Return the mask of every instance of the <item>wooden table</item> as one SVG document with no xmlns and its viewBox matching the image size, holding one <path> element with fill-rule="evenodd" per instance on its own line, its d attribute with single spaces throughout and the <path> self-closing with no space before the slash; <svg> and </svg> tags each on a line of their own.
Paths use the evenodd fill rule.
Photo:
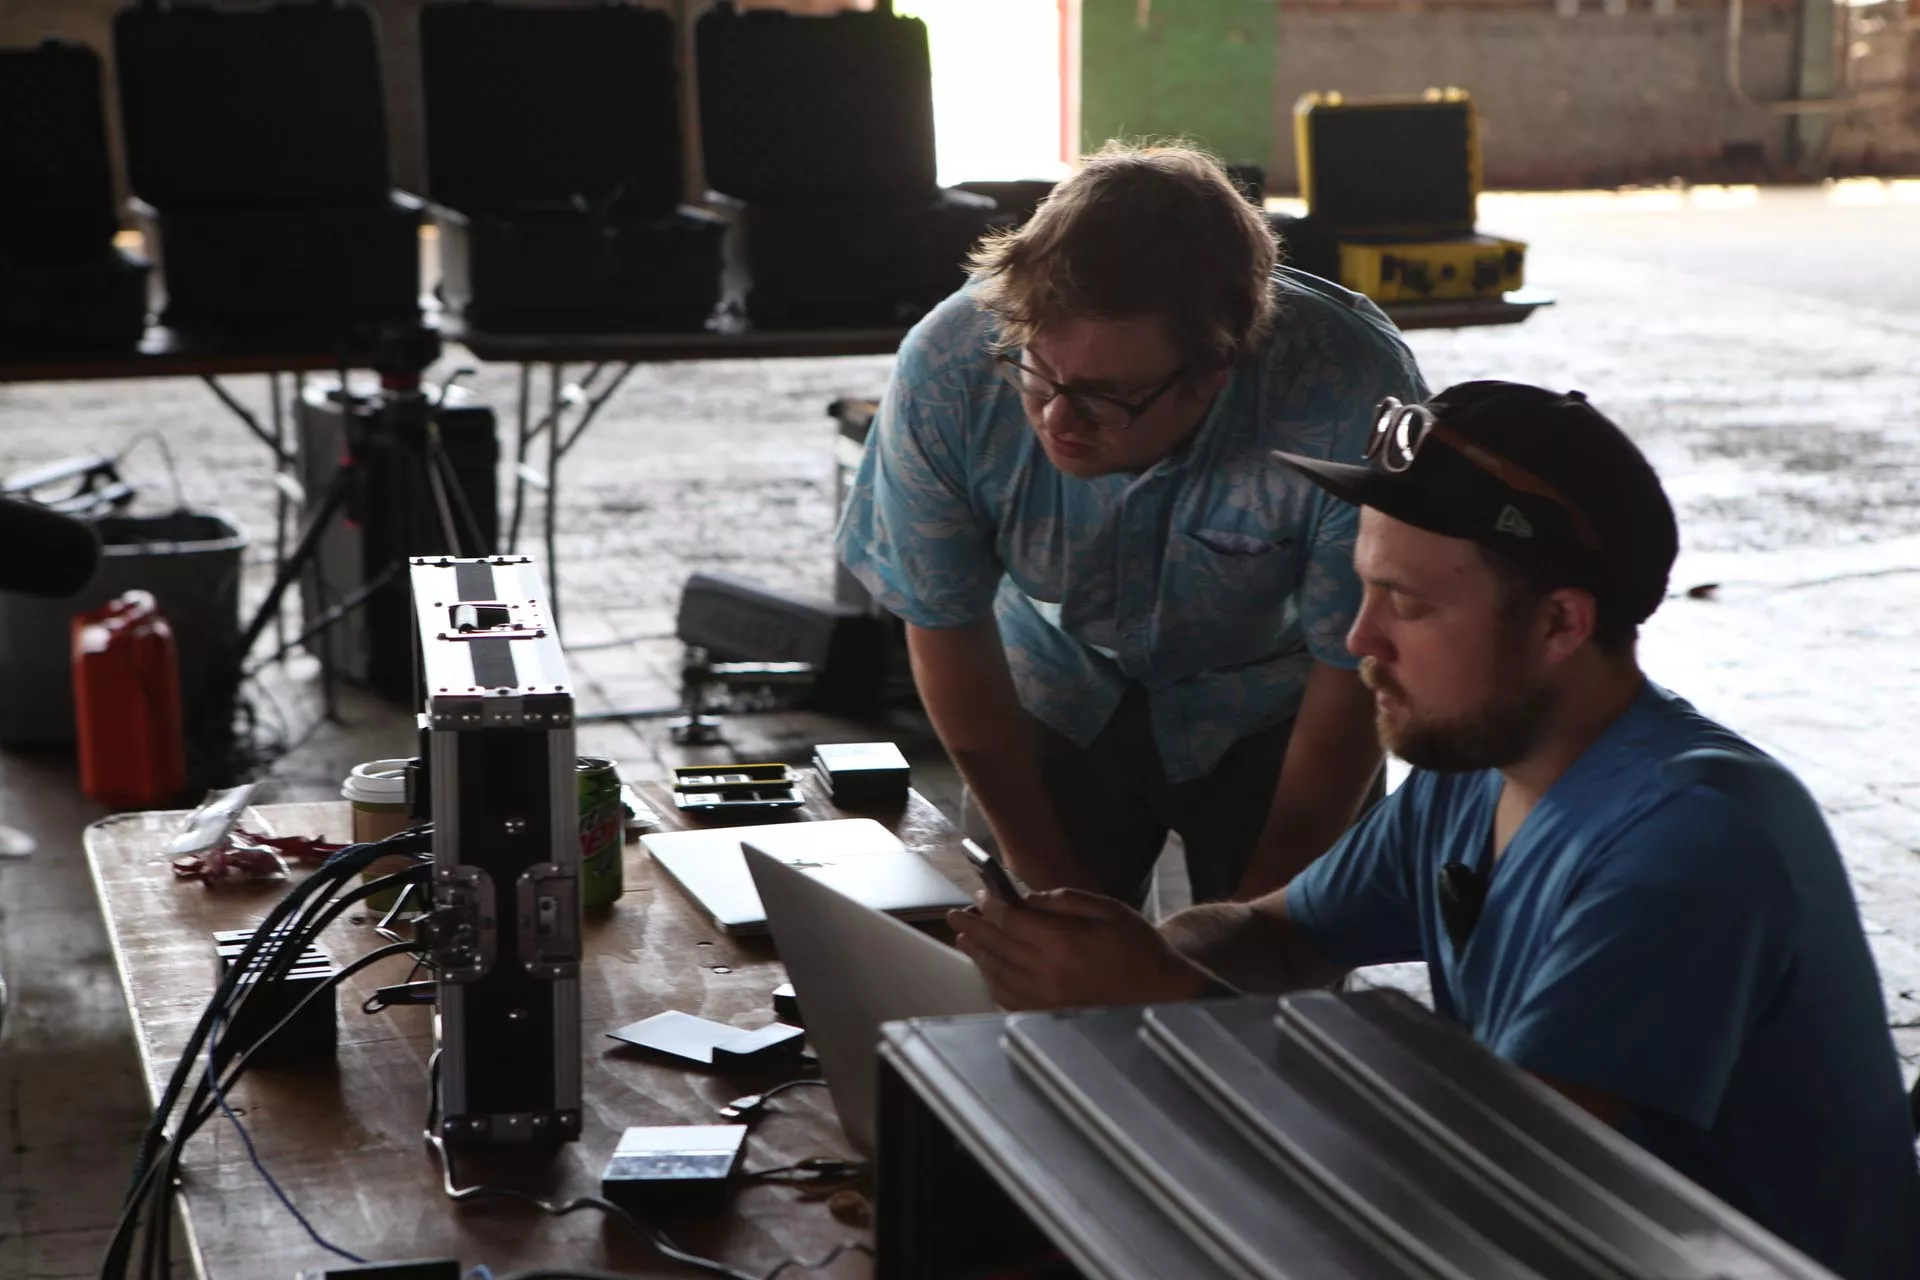
<svg viewBox="0 0 1920 1280">
<path fill-rule="evenodd" d="M 497 1198 L 456 1206 L 442 1192 L 440 1166 L 421 1134 L 428 1104 L 429 1010 L 418 1006 L 364 1014 L 360 1005 L 375 987 L 404 980 L 410 961 L 397 957 L 365 970 L 340 988 L 337 1059 L 308 1068 L 253 1068 L 231 1093 L 265 1164 L 324 1238 L 371 1261 L 447 1257 L 501 1273 L 538 1264 L 605 1268 L 645 1275 L 686 1275 L 591 1209 L 553 1220 L 532 1208 Z M 625 858 L 626 892 L 612 908 L 587 913 L 582 973 L 583 1137 L 551 1156 L 465 1155 L 456 1166 L 461 1186 L 482 1180 L 560 1200 L 599 1192 L 599 1177 L 623 1127 L 720 1121 L 717 1106 L 794 1074 L 725 1077 L 671 1066 L 605 1038 L 609 1029 L 673 1008 L 748 1028 L 771 1022 L 771 991 L 786 978 L 769 941 L 721 935 L 633 843 Z M 215 985 L 211 933 L 256 922 L 286 893 L 285 881 L 218 890 L 175 878 L 160 851 L 177 828 L 179 813 L 139 813 L 108 818 L 87 829 L 86 852 L 132 1017 L 151 1098 L 156 1102 Z M 311 1242 L 251 1165 L 232 1125 L 216 1115 L 186 1147 L 183 1200 L 187 1243 L 202 1280 L 284 1280 L 300 1269 L 340 1263 Z M 819 1257 L 841 1242 L 872 1239 L 793 1188 L 753 1182 L 737 1189 L 725 1213 L 658 1223 L 680 1247 L 758 1275 L 791 1256 Z M 743 1167 L 762 1170 L 817 1155 L 850 1156 L 825 1089 L 785 1093 L 755 1122 Z M 959 885 L 972 883 L 955 828 L 916 792 L 903 812 L 875 815 Z M 259 806 L 242 824 L 251 829 L 343 839 L 349 810 L 337 803 Z M 322 945 L 340 965 L 380 945 L 368 913 L 353 910 L 323 934 Z M 843 1280 L 871 1274 L 866 1256 L 850 1253 L 819 1275 Z M 839 817 L 810 772 L 805 819 Z M 689 825 L 653 786 L 642 788 L 670 829 Z"/>
</svg>

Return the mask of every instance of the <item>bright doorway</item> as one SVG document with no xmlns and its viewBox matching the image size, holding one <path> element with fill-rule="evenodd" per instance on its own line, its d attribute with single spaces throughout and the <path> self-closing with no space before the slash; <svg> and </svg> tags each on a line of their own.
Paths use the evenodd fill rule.
<svg viewBox="0 0 1920 1280">
<path fill-rule="evenodd" d="M 895 12 L 922 19 L 927 25 L 931 53 L 939 181 L 945 186 L 968 180 L 1057 179 L 1067 172 L 1063 156 L 1063 0 L 895 0 Z"/>
</svg>

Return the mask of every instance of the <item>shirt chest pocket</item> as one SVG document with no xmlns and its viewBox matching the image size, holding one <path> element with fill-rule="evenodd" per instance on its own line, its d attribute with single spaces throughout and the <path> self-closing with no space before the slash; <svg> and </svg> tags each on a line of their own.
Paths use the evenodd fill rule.
<svg viewBox="0 0 1920 1280">
<path fill-rule="evenodd" d="M 1169 584 L 1179 601 L 1183 647 L 1194 653 L 1201 669 L 1219 669 L 1271 657 L 1279 650 L 1296 616 L 1293 604 L 1304 562 L 1303 550 L 1295 537 L 1270 538 L 1233 530 L 1199 529 L 1176 534 L 1173 545 L 1180 563 L 1171 566 L 1174 580 Z"/>
</svg>

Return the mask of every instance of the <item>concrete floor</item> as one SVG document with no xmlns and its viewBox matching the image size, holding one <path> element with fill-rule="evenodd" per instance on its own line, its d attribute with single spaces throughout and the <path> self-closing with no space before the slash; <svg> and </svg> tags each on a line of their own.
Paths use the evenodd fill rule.
<svg viewBox="0 0 1920 1280">
<path fill-rule="evenodd" d="M 1582 388 L 1634 434 L 1664 474 L 1680 512 L 1684 547 L 1671 601 L 1648 625 L 1642 656 L 1650 673 L 1787 760 L 1822 801 L 1848 859 L 1910 1076 L 1920 1062 L 1920 760 L 1908 748 L 1907 720 L 1920 705 L 1920 616 L 1914 588 L 1920 555 L 1920 184 L 1867 184 L 1825 189 L 1486 198 L 1482 225 L 1533 242 L 1529 279 L 1558 293 L 1561 304 L 1517 328 L 1411 335 L 1432 385 L 1490 375 Z M 832 475 L 829 398 L 878 391 L 890 362 L 862 359 L 655 366 L 638 370 L 569 460 L 560 520 L 568 636 L 587 707 L 671 702 L 679 652 L 669 636 L 680 583 L 691 569 L 726 569 L 819 595 L 829 591 Z M 60 1280 L 94 1273 L 145 1113 L 128 1025 L 79 847 L 80 828 L 101 812 L 78 796 L 71 760 L 14 754 L 0 757 L 0 817 L 37 835 L 37 854 L 0 863 L 0 964 L 13 990 L 0 1048 L 0 1276 Z M 148 430 L 168 441 L 186 501 L 229 509 L 256 535 L 248 586 L 264 587 L 272 506 L 266 455 L 196 382 L 0 387 L 0 473 L 88 449 L 119 450 Z M 313 735 L 272 769 L 273 799 L 328 797 L 352 761 L 407 751 L 404 713 L 351 695 L 338 725 L 316 725 L 312 665 L 296 661 L 253 692 L 266 722 L 290 738 Z M 827 735 L 891 736 L 909 745 L 919 785 L 950 806 L 954 787 L 922 722 L 906 715 L 875 727 L 796 717 L 736 721 L 739 753 L 796 757 Z M 615 757 L 638 776 L 678 759 L 657 721 L 589 729 L 582 749 Z M 153 508 L 169 505 L 173 483 L 158 448 L 146 443 L 127 462 Z M 473 385 L 504 414 L 514 402 L 514 370 L 493 365 Z M 262 378 L 235 388 L 259 405 Z"/>
</svg>

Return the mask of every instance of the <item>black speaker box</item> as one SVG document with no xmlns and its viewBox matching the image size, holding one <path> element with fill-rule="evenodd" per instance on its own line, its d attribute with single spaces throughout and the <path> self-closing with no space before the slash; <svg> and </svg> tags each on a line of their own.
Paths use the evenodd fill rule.
<svg viewBox="0 0 1920 1280">
<path fill-rule="evenodd" d="M 0 258 L 35 267 L 86 266 L 102 262 L 117 230 L 102 100 L 101 66 L 97 53 L 82 45 L 50 39 L 31 49 L 0 49 L 0 193 Z"/>
<path fill-rule="evenodd" d="M 1339 279 L 1339 248 L 1335 232 L 1323 220 L 1310 215 L 1297 216 L 1270 212 L 1266 216 L 1279 241 L 1282 263 L 1301 271 L 1336 283 Z"/>
<path fill-rule="evenodd" d="M 188 332 L 339 336 L 419 321 L 419 230 L 423 204 L 397 191 L 373 203 L 293 209 L 235 209 L 211 211 L 162 211 L 135 200 L 133 207 L 160 269 L 153 307 L 165 325 Z"/>
<path fill-rule="evenodd" d="M 957 184 L 951 189 L 985 196 L 995 201 L 998 208 L 1005 216 L 1009 226 L 1022 226 L 1030 219 L 1057 184 L 1051 180 L 1025 179 L 968 181 Z"/>
<path fill-rule="evenodd" d="M 990 198 L 959 191 L 937 191 L 932 197 L 915 203 L 840 205 L 746 205 L 735 212 L 734 272 L 745 277 L 744 313 L 757 325 L 772 328 L 910 325 L 965 282 L 964 257 L 984 232 L 1001 220 Z"/>
<path fill-rule="evenodd" d="M 540 9 L 508 7 L 481 0 L 428 4 L 419 19 L 428 158 L 428 192 L 433 201 L 469 215 L 506 214 L 576 205 L 582 210 L 617 207 L 627 219 L 673 212 L 682 191 L 682 153 L 673 23 L 667 14 L 626 4 Z"/>
<path fill-rule="evenodd" d="M 148 262 L 109 245 L 97 250 L 89 261 L 35 264 L 0 256 L 0 353 L 53 353 L 86 350 L 127 350 L 138 346 L 146 324 L 150 267 Z"/>
<path fill-rule="evenodd" d="M 446 496 L 464 545 L 452 546 L 444 534 L 433 489 L 423 465 L 426 422 L 425 403 L 365 399 L 342 400 L 334 386 L 311 381 L 296 411 L 302 480 L 310 504 L 318 504 L 340 470 L 340 460 L 350 449 L 356 466 L 344 513 L 322 533 L 313 568 L 302 583 L 303 616 L 310 626 L 329 608 L 401 565 L 365 604 L 308 647 L 329 657 L 342 675 L 400 703 L 412 699 L 417 639 L 406 561 L 409 556 L 493 554 L 500 534 L 496 475 L 499 453 L 495 415 L 490 408 L 460 397 L 434 414 L 440 442 L 456 482 Z"/>
<path fill-rule="evenodd" d="M 924 23 L 882 12 L 846 12 L 822 18 L 762 10 L 741 14 L 725 3 L 698 20 L 696 39 L 702 148 L 709 187 L 747 203 L 912 203 L 929 200 L 937 190 L 930 64 Z"/>
<path fill-rule="evenodd" d="M 885 687 L 889 648 L 887 621 L 867 611 L 788 593 L 731 575 L 696 573 L 685 584 L 677 615 L 676 636 L 687 645 L 704 649 L 717 661 L 810 663 L 818 671 L 811 704 L 821 709 L 864 713 L 878 706 Z"/>
<path fill-rule="evenodd" d="M 144 202 L 167 213 L 236 209 L 296 209 L 376 203 L 385 199 L 390 179 L 374 18 L 365 7 L 340 0 L 277 4 L 251 9 L 149 1 L 116 14 L 114 28 L 118 83 L 130 186 Z"/>
<path fill-rule="evenodd" d="M 491 333 L 564 333 L 702 329 L 719 303 L 726 220 L 690 208 L 665 215 L 634 218 L 605 217 L 593 211 L 554 210 L 509 216 L 485 213 L 468 217 L 449 209 L 436 209 L 442 274 L 440 297 L 474 329 Z"/>
<path fill-rule="evenodd" d="M 1477 119 L 1472 98 L 1460 90 L 1443 90 L 1412 98 L 1342 100 L 1338 95 L 1306 94 L 1294 108 L 1296 153 L 1309 214 L 1342 239 L 1435 239 L 1474 234 L 1481 174 Z"/>
<path fill-rule="evenodd" d="M 428 5 L 420 19 L 429 157 L 429 187 L 439 228 L 443 302 L 473 329 L 496 333 L 563 333 L 701 329 L 718 303 L 725 222 L 707 213 L 678 207 L 683 178 L 674 26 L 666 14 L 625 4 L 545 9 L 505 7 L 483 0 Z"/>
</svg>

